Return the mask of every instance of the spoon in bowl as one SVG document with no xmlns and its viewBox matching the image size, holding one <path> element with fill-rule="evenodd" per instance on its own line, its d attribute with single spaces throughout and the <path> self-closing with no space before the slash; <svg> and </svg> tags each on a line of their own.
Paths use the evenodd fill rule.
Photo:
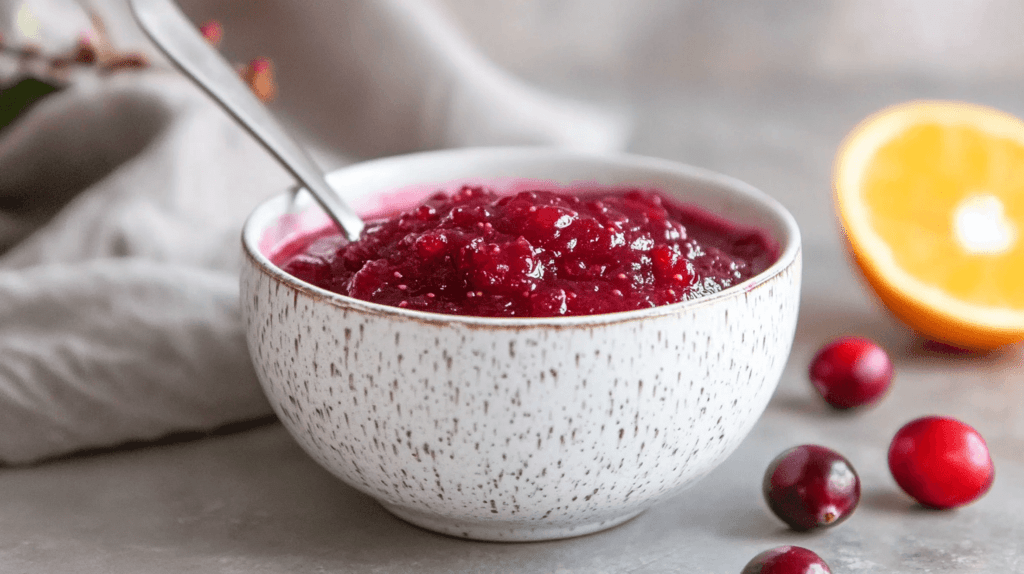
<svg viewBox="0 0 1024 574">
<path fill-rule="evenodd" d="M 129 0 L 137 21 L 157 47 L 183 72 L 205 91 L 280 162 L 309 192 L 350 241 L 356 241 L 365 225 L 354 211 L 327 183 L 323 172 L 303 149 L 280 125 L 219 53 L 206 42 L 196 27 L 171 0 Z"/>
</svg>

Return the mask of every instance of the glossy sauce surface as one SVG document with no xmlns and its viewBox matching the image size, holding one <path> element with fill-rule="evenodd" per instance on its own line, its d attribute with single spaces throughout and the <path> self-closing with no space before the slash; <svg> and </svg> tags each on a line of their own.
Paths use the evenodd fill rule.
<svg viewBox="0 0 1024 574">
<path fill-rule="evenodd" d="M 778 258 L 778 248 L 764 231 L 733 224 L 696 207 L 678 204 L 653 191 L 639 189 L 572 193 L 539 190 L 501 196 L 486 188 L 466 186 L 451 194 L 437 192 L 417 207 L 370 222 L 359 241 L 350 243 L 335 233 L 322 233 L 298 240 L 273 258 L 276 264 L 299 279 L 337 293 L 380 304 L 447 314 L 496 317 L 543 317 L 599 314 L 648 308 L 696 298 L 728 288 L 768 268 Z"/>
</svg>

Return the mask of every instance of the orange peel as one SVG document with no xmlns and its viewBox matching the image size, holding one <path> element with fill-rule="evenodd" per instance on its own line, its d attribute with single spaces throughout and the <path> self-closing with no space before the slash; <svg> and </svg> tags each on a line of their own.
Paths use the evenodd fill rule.
<svg viewBox="0 0 1024 574">
<path fill-rule="evenodd" d="M 883 304 L 901 321 L 930 339 L 966 349 L 990 349 L 1024 340 L 1024 120 L 990 107 L 955 101 L 914 101 L 887 108 L 865 119 L 851 131 L 838 150 L 833 171 L 834 202 L 854 261 Z"/>
</svg>

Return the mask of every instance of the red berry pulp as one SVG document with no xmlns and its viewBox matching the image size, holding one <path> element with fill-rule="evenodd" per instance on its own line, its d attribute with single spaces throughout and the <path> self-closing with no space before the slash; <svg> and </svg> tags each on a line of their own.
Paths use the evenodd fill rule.
<svg viewBox="0 0 1024 574">
<path fill-rule="evenodd" d="M 777 249 L 763 231 L 737 226 L 693 207 L 675 204 L 655 192 L 638 190 L 575 194 L 537 190 L 502 196 L 486 188 L 466 186 L 451 195 L 438 192 L 416 208 L 370 223 L 358 241 L 350 243 L 337 234 L 312 239 L 274 259 L 286 272 L 325 289 L 367 301 L 411 309 L 459 315 L 503 317 L 539 317 L 597 314 L 641 309 L 678 302 L 720 291 L 763 271 L 777 259 Z"/>
<path fill-rule="evenodd" d="M 848 460 L 838 453 L 825 447 L 816 445 L 802 445 L 786 450 L 774 459 L 767 468 L 762 485 L 763 493 L 771 510 L 794 530 L 801 531 L 837 525 L 849 517 L 855 509 L 860 499 L 861 487 L 858 475 Z"/>
<path fill-rule="evenodd" d="M 817 554 L 808 549 L 796 546 L 779 546 L 756 555 L 744 568 L 740 574 L 832 574 L 831 569 Z"/>
<path fill-rule="evenodd" d="M 847 336 L 838 339 L 823 347 L 816 355 L 810 364 L 809 375 L 811 382 L 827 403 L 838 409 L 847 409 L 873 403 L 880 399 L 890 387 L 893 374 L 893 366 L 886 351 L 870 340 L 862 337 Z"/>
<path fill-rule="evenodd" d="M 914 420 L 902 427 L 895 435 L 890 445 L 888 456 L 888 464 L 894 479 L 904 491 L 924 506 L 941 509 L 954 508 L 975 501 L 989 490 L 994 480 L 994 467 L 986 442 L 974 428 L 954 418 L 929 416 Z"/>
</svg>

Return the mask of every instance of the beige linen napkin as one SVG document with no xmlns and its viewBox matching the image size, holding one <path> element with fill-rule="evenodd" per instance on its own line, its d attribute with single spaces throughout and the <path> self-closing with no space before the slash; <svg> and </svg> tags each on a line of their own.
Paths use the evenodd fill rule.
<svg viewBox="0 0 1024 574">
<path fill-rule="evenodd" d="M 207 430 L 270 415 L 249 360 L 237 303 L 240 229 L 245 216 L 262 199 L 292 184 L 281 168 L 218 108 L 172 69 L 146 44 L 121 0 L 0 0 L 0 87 L 31 73 L 40 58 L 73 51 L 82 34 L 95 38 L 100 24 L 115 49 L 140 51 L 154 65 L 110 74 L 80 65 L 64 75 L 65 88 L 43 98 L 0 131 L 0 464 L 30 463 L 77 451 L 155 439 L 172 433 Z M 363 157 L 414 149 L 468 145 L 541 143 L 599 150 L 622 148 L 627 124 L 620 117 L 536 90 L 501 71 L 468 44 L 431 3 L 415 0 L 295 3 L 288 0 L 213 0 L 183 4 L 196 21 L 217 17 L 225 26 L 224 50 L 234 58 L 270 57 L 278 74 L 280 99 L 272 107 L 333 157 Z"/>
</svg>

